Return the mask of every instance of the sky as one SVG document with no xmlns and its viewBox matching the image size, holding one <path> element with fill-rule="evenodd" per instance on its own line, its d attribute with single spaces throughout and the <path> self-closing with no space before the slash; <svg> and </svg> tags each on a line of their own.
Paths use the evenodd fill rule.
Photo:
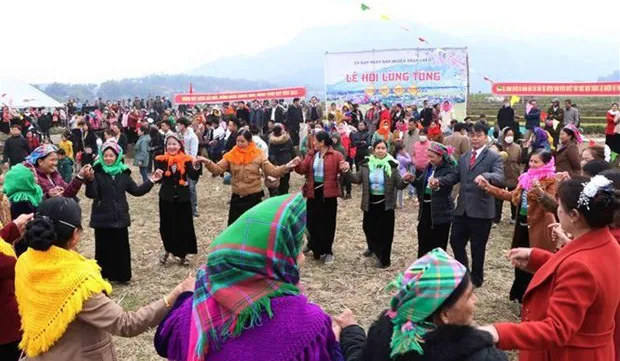
<svg viewBox="0 0 620 361">
<path fill-rule="evenodd" d="M 465 37 L 488 33 L 511 39 L 558 37 L 558 46 L 571 46 L 562 41 L 562 36 L 611 42 L 610 56 L 620 56 L 620 29 L 617 21 L 610 21 L 620 13 L 620 0 L 592 0 L 573 4 L 554 0 L 486 1 L 443 0 L 433 9 L 433 1 L 405 0 L 364 0 L 373 11 L 361 12 L 360 1 L 342 0 L 225 0 L 175 0 L 108 0 L 104 1 L 46 0 L 2 0 L 1 10 L 3 14 L 0 24 L 3 45 L 0 54 L 0 77 L 10 77 L 33 83 L 66 82 L 77 83 L 94 82 L 163 73 L 170 74 L 186 72 L 225 55 L 250 55 L 289 42 L 301 31 L 314 27 L 377 20 L 382 13 L 389 16 L 395 24 L 421 24 L 455 36 Z M 408 25 L 415 34 L 415 26 Z"/>
</svg>

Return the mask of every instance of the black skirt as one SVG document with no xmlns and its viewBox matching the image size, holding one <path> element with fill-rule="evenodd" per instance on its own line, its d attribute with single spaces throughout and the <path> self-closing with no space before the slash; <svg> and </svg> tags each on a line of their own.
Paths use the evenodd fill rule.
<svg viewBox="0 0 620 361">
<path fill-rule="evenodd" d="M 242 197 L 237 194 L 232 193 L 230 204 L 228 219 L 228 225 L 231 225 L 233 223 L 247 211 L 255 206 L 261 202 L 264 196 L 264 191 L 259 192 Z"/>
<path fill-rule="evenodd" d="M 102 270 L 101 271 L 103 278 L 108 279 L 109 281 L 122 283 L 130 281 L 132 276 L 131 269 L 131 256 L 128 235 L 128 227 L 122 228 L 94 228 L 95 238 L 95 258 Z"/>
<path fill-rule="evenodd" d="M 197 244 L 193 221 L 193 216 L 192 212 L 191 201 L 181 202 L 170 202 L 159 199 L 160 223 L 160 233 L 165 250 L 177 257 L 183 258 L 188 254 L 197 254 Z"/>
<path fill-rule="evenodd" d="M 363 229 L 366 238 L 368 249 L 373 252 L 380 262 L 382 266 L 386 267 L 391 265 L 391 251 L 393 242 L 395 222 L 395 213 L 393 209 L 389 210 L 385 209 L 385 196 L 370 195 L 369 211 L 363 213 Z"/>
</svg>

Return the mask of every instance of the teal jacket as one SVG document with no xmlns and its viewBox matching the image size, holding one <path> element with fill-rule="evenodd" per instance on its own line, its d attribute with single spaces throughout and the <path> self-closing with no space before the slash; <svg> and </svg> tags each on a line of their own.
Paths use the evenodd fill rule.
<svg viewBox="0 0 620 361">
<path fill-rule="evenodd" d="M 150 139 L 150 135 L 142 135 L 138 140 L 135 146 L 135 150 L 133 166 L 147 167 L 149 162 L 149 151 L 148 151 Z"/>
</svg>

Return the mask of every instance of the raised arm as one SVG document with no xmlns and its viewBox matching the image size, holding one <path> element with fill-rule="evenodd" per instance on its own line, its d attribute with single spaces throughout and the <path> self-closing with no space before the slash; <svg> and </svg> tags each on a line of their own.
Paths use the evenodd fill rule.
<svg viewBox="0 0 620 361">
<path fill-rule="evenodd" d="M 152 181 L 148 179 L 145 183 L 144 181 L 139 187 L 136 183 L 130 176 L 128 185 L 127 190 L 128 193 L 135 197 L 139 197 L 144 195 L 148 193 L 153 187 L 154 185 Z"/>
</svg>

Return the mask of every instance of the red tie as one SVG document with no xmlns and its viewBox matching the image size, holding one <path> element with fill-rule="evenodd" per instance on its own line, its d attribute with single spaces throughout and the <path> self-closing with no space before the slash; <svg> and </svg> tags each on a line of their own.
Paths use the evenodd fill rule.
<svg viewBox="0 0 620 361">
<path fill-rule="evenodd" d="M 470 160 L 469 166 L 471 169 L 474 165 L 476 160 L 476 150 L 472 150 L 472 154 Z"/>
</svg>

